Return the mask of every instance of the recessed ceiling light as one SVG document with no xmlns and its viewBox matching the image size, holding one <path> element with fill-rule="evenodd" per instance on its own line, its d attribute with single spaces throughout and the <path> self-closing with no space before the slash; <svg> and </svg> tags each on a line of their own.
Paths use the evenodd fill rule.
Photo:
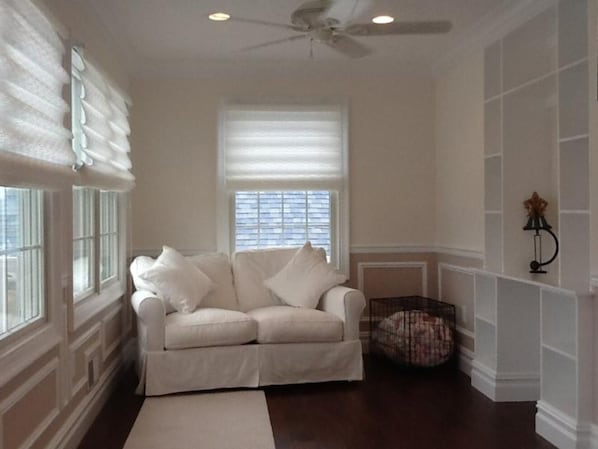
<svg viewBox="0 0 598 449">
<path fill-rule="evenodd" d="M 229 20 L 231 16 L 228 14 L 224 12 L 214 12 L 216 13 L 211 13 L 208 17 L 210 20 L 215 21 L 225 21 Z"/>
<path fill-rule="evenodd" d="M 372 22 L 378 24 L 386 24 L 391 23 L 394 21 L 394 17 L 386 15 L 379 15 L 381 16 L 377 16 L 372 19 Z"/>
</svg>

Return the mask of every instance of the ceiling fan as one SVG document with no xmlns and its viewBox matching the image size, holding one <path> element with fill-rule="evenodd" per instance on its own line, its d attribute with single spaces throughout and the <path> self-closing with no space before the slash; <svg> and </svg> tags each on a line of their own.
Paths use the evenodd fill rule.
<svg viewBox="0 0 598 449">
<path fill-rule="evenodd" d="M 231 21 L 250 23 L 278 27 L 299 33 L 288 37 L 243 48 L 241 51 L 248 51 L 288 42 L 304 39 L 323 44 L 340 53 L 350 58 L 360 58 L 369 55 L 373 51 L 352 36 L 362 37 L 379 36 L 446 33 L 451 30 L 452 25 L 450 21 L 443 20 L 425 21 L 402 21 L 383 24 L 371 23 L 350 23 L 358 6 L 362 7 L 369 2 L 361 0 L 314 0 L 303 4 L 291 14 L 290 24 L 277 23 L 254 19 L 234 17 L 230 17 Z M 310 46 L 310 56 L 314 55 Z"/>
</svg>

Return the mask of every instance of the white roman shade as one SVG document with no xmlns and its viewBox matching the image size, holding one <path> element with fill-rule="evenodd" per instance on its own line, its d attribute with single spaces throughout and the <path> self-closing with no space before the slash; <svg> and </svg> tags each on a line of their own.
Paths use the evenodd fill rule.
<svg viewBox="0 0 598 449">
<path fill-rule="evenodd" d="M 224 103 L 222 109 L 221 157 L 225 158 L 221 165 L 227 190 L 274 190 L 278 189 L 293 190 L 342 190 L 346 171 L 344 116 L 346 109 L 343 103 L 309 104 L 260 104 L 232 101 Z"/>
<path fill-rule="evenodd" d="M 73 99 L 73 113 L 72 117 L 73 133 L 73 150 L 76 156 L 76 164 L 82 175 L 82 184 L 115 190 L 130 190 L 134 185 L 134 177 L 131 172 L 132 164 L 129 156 L 130 148 L 128 137 L 130 133 L 128 118 L 128 105 L 131 101 L 110 82 L 95 65 L 83 56 L 80 49 L 75 48 L 71 54 L 73 83 L 72 91 Z"/>
<path fill-rule="evenodd" d="M 69 107 L 62 97 L 62 90 L 69 77 L 62 64 L 65 49 L 62 41 L 49 19 L 29 0 L 0 0 L 0 163 L 4 173 L 19 171 L 19 176 L 32 164 L 49 172 L 59 168 L 63 174 L 72 166 L 74 158 L 69 143 L 72 132 L 65 126 L 64 119 Z M 35 174 L 32 178 L 39 178 L 40 174 Z"/>
</svg>

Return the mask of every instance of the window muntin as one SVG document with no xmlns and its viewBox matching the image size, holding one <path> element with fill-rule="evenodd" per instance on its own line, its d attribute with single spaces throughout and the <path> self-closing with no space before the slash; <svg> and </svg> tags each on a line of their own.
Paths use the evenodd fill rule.
<svg viewBox="0 0 598 449">
<path fill-rule="evenodd" d="M 0 339 L 45 316 L 44 283 L 43 209 L 43 191 L 36 189 L 26 189 L 7 187 L 0 187 Z"/>
<path fill-rule="evenodd" d="M 315 246 L 324 248 L 329 256 L 335 251 L 332 235 L 333 222 L 332 203 L 334 194 L 328 191 L 273 191 L 257 192 L 241 191 L 235 192 L 234 203 L 235 220 L 234 243 L 234 249 L 238 250 L 282 246 L 302 246 L 308 239 Z"/>
</svg>

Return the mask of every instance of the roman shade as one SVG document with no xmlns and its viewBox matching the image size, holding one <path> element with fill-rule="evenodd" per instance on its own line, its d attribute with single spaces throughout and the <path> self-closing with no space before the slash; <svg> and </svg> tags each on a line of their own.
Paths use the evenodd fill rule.
<svg viewBox="0 0 598 449">
<path fill-rule="evenodd" d="M 129 157 L 130 147 L 128 139 L 130 132 L 128 120 L 128 105 L 130 101 L 88 58 L 84 57 L 82 49 L 74 48 L 71 54 L 73 83 L 72 87 L 73 103 L 72 123 L 73 129 L 73 148 L 76 158 L 76 167 L 80 172 L 80 184 L 115 190 L 130 190 L 134 185 L 134 177 L 131 172 L 132 165 Z"/>
<path fill-rule="evenodd" d="M 14 179 L 14 185 L 22 184 L 23 173 L 30 172 L 32 164 L 36 169 L 35 175 L 29 177 L 29 183 L 43 184 L 69 174 L 74 159 L 69 143 L 71 132 L 64 124 L 64 118 L 69 108 L 62 96 L 62 89 L 69 79 L 68 73 L 63 69 L 62 61 L 65 49 L 62 40 L 49 18 L 30 0 L 0 0 L 0 164 L 7 179 Z"/>
<path fill-rule="evenodd" d="M 229 191 L 250 190 L 342 190 L 346 164 L 344 156 L 344 104 L 335 103 L 285 103 L 275 102 L 270 104 L 235 101 L 228 101 L 221 108 L 221 144 L 224 151 L 220 153 L 224 160 L 222 177 Z"/>
</svg>

